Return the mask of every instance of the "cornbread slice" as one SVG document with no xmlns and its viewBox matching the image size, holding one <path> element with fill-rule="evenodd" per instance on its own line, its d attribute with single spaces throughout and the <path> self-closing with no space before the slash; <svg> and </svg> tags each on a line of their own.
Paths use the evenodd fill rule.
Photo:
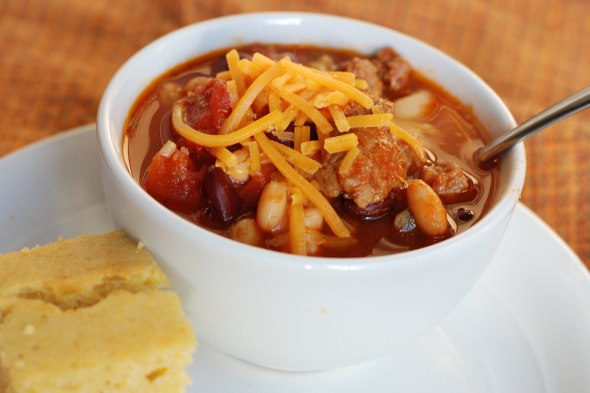
<svg viewBox="0 0 590 393">
<path fill-rule="evenodd" d="M 64 310 L 95 304 L 115 289 L 124 289 L 134 293 L 141 290 L 169 287 L 170 283 L 148 252 L 130 239 L 121 231 L 114 231 L 104 235 L 96 236 L 83 236 L 69 240 L 63 240 L 38 248 L 0 255 L 0 298 L 12 297 L 44 300 L 57 306 Z"/>
<path fill-rule="evenodd" d="M 191 381 L 185 369 L 190 362 L 197 343 L 190 322 L 184 316 L 179 298 L 174 292 L 157 289 L 170 287 L 169 281 L 148 252 L 119 230 L 99 236 L 85 236 L 32 249 L 0 256 L 0 393 L 30 393 L 93 392 L 110 393 L 143 392 L 182 393 Z"/>
<path fill-rule="evenodd" d="M 118 393 L 183 392 L 190 379 L 184 367 L 191 362 L 192 351 L 195 346 L 195 337 L 191 326 L 182 311 L 179 299 L 172 291 L 149 290 L 133 294 L 122 290 L 116 290 L 94 306 L 64 311 L 57 307 L 39 300 L 14 299 L 0 300 L 0 314 L 3 318 L 0 324 L 0 392 L 31 393 L 91 392 Z"/>
</svg>

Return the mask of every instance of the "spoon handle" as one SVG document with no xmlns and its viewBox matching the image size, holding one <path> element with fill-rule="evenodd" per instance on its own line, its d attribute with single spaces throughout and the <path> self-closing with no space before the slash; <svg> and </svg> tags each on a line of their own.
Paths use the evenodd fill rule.
<svg viewBox="0 0 590 393">
<path fill-rule="evenodd" d="M 488 160 L 517 143 L 570 116 L 580 111 L 590 107 L 590 86 L 585 88 L 559 102 L 519 125 L 479 150 L 478 157 L 483 163 Z"/>
</svg>

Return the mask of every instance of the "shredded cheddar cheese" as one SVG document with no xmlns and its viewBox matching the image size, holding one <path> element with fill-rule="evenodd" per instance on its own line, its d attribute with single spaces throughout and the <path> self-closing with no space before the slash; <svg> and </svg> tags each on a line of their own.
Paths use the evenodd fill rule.
<svg viewBox="0 0 590 393">
<path fill-rule="evenodd" d="M 349 72 L 325 72 L 294 63 L 287 57 L 277 62 L 257 52 L 250 59 L 240 58 L 237 50 L 231 50 L 226 56 L 229 70 L 218 73 L 217 77 L 226 81 L 232 111 L 222 125 L 218 135 L 212 135 L 192 128 L 186 123 L 184 115 L 185 105 L 182 101 L 173 105 L 172 122 L 175 129 L 181 136 L 197 144 L 211 148 L 210 152 L 217 159 L 215 164 L 230 175 L 241 179 L 260 174 L 263 163 L 272 163 L 278 171 L 273 176 L 278 176 L 288 184 L 291 199 L 288 237 L 292 253 L 306 255 L 310 236 L 322 236 L 322 241 L 336 247 L 349 245 L 356 241 L 350 237 L 352 227 L 340 218 L 328 200 L 322 195 L 318 182 L 313 179 L 313 174 L 323 167 L 321 163 L 309 157 L 320 153 L 323 159 L 328 154 L 345 153 L 338 169 L 339 174 L 348 174 L 359 152 L 357 135 L 349 132 L 352 128 L 389 126 L 392 134 L 405 140 L 418 152 L 421 147 L 417 142 L 410 142 L 411 136 L 392 123 L 392 115 L 383 111 L 383 106 L 375 106 L 372 98 L 360 90 L 368 87 L 368 83 Z M 303 204 L 312 204 L 320 211 L 325 221 L 337 237 L 326 237 L 322 234 L 311 234 L 305 227 Z M 352 100 L 369 109 L 372 114 L 347 117 L 343 108 Z M 270 140 L 265 133 L 271 133 L 280 140 L 294 141 L 294 149 Z M 245 147 L 233 154 L 226 148 L 238 143 Z M 313 123 L 317 132 L 317 140 L 311 140 L 311 129 L 307 123 Z M 333 137 L 335 128 L 339 134 Z M 350 238 L 344 242 L 338 238 Z"/>
<path fill-rule="evenodd" d="M 347 121 L 351 128 L 372 127 L 382 127 L 387 125 L 389 121 L 393 118 L 393 115 L 389 113 L 383 114 L 377 114 L 365 115 L 353 116 L 347 117 Z"/>
<path fill-rule="evenodd" d="M 299 152 L 301 152 L 301 144 L 310 140 L 310 127 L 308 126 L 296 126 L 294 129 L 294 149 Z"/>
<path fill-rule="evenodd" d="M 351 86 L 354 86 L 355 84 L 356 75 L 354 73 L 348 72 L 336 71 L 332 71 L 334 72 L 329 72 L 327 73 L 336 79 L 345 83 Z"/>
<path fill-rule="evenodd" d="M 242 73 L 253 79 L 257 78 L 265 69 L 247 59 L 240 59 L 236 64 Z"/>
<path fill-rule="evenodd" d="M 285 69 L 278 64 L 275 64 L 260 75 L 248 88 L 228 117 L 223 124 L 220 130 L 220 134 L 228 134 L 237 130 L 240 123 L 246 113 L 250 108 L 250 106 L 259 93 L 275 78 L 285 73 Z"/>
<path fill-rule="evenodd" d="M 338 171 L 339 174 L 347 174 L 350 169 L 355 159 L 360 152 L 358 148 L 354 147 L 349 150 L 348 151 L 342 160 Z"/>
<path fill-rule="evenodd" d="M 257 142 L 253 141 L 248 143 L 248 145 L 250 156 L 248 160 L 249 160 L 250 164 L 250 169 L 251 175 L 255 175 L 261 172 L 261 164 L 260 153 L 259 151 Z"/>
<path fill-rule="evenodd" d="M 227 71 L 223 71 L 216 74 L 216 78 L 218 79 L 227 80 L 227 81 L 232 80 L 232 77 L 230 72 L 229 70 Z M 234 82 L 235 84 L 235 81 Z"/>
<path fill-rule="evenodd" d="M 175 129 L 180 135 L 193 142 L 204 146 L 213 147 L 222 146 L 226 147 L 238 143 L 244 139 L 269 128 L 275 124 L 280 118 L 282 114 L 278 111 L 274 111 L 237 131 L 226 135 L 210 135 L 194 129 L 186 124 L 183 115 L 183 104 L 177 103 L 173 106 L 172 115 L 172 122 Z"/>
<path fill-rule="evenodd" d="M 341 107 L 337 105 L 329 105 L 328 109 L 332 117 L 339 132 L 343 133 L 349 131 L 351 127 L 350 126 L 344 113 Z"/>
<path fill-rule="evenodd" d="M 313 140 L 315 141 L 311 141 L 303 142 L 301 144 L 301 153 L 307 156 L 314 154 L 320 151 L 321 149 L 321 144 L 319 140 Z"/>
<path fill-rule="evenodd" d="M 425 150 L 418 140 L 410 134 L 394 123 L 390 122 L 388 123 L 391 133 L 396 136 L 403 140 L 410 145 L 419 158 L 423 161 L 427 161 L 428 157 Z"/>
<path fill-rule="evenodd" d="M 265 70 L 266 70 L 272 67 L 275 63 L 273 60 L 265 56 L 260 53 L 255 53 L 252 58 L 252 62 L 259 66 Z"/>
<path fill-rule="evenodd" d="M 243 74 L 237 65 L 239 60 L 239 56 L 238 52 L 234 49 L 227 53 L 226 58 L 229 70 L 231 77 L 235 82 L 237 87 L 238 94 L 240 97 L 243 96 L 246 90 L 246 86 Z"/>
<path fill-rule="evenodd" d="M 356 88 L 334 78 L 332 76 L 302 65 L 294 63 L 287 59 L 282 59 L 280 63 L 284 68 L 297 73 L 323 86 L 328 87 L 341 92 L 357 102 L 366 108 L 371 108 L 374 104 L 372 99 L 367 95 Z"/>
<path fill-rule="evenodd" d="M 302 170 L 310 174 L 314 174 L 316 171 L 322 167 L 322 164 L 293 149 L 274 141 L 272 143 L 275 148 L 284 156 L 287 161 L 293 164 Z"/>
<path fill-rule="evenodd" d="M 356 134 L 351 133 L 347 133 L 334 137 L 324 139 L 324 148 L 328 153 L 332 154 L 340 152 L 347 151 L 358 145 L 358 138 Z"/>
<path fill-rule="evenodd" d="M 291 249 L 291 253 L 297 255 L 307 255 L 307 239 L 303 206 L 298 203 L 292 203 L 290 208 L 289 225 Z"/>
</svg>

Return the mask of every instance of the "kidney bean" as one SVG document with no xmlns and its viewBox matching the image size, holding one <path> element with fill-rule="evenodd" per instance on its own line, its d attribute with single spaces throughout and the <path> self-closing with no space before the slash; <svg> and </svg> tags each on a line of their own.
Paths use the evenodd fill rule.
<svg viewBox="0 0 590 393">
<path fill-rule="evenodd" d="M 387 197 L 383 201 L 372 204 L 363 209 L 359 208 L 353 200 L 347 200 L 343 203 L 341 209 L 353 217 L 366 220 L 373 220 L 382 217 L 391 211 L 396 213 L 404 209 L 407 203 L 406 198 L 406 188 L 401 186 L 391 190 Z"/>
<path fill-rule="evenodd" d="M 220 168 L 214 168 L 207 173 L 203 186 L 203 190 L 205 198 L 209 206 L 216 218 L 226 223 L 230 223 L 236 219 L 239 213 L 239 202 L 237 194 L 228 175 Z"/>
</svg>

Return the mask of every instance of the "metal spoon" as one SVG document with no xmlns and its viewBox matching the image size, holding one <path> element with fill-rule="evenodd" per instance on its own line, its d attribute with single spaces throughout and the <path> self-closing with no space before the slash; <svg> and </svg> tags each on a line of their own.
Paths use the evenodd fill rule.
<svg viewBox="0 0 590 393">
<path fill-rule="evenodd" d="M 511 147 L 515 144 L 568 117 L 578 112 L 590 107 L 590 85 L 574 94 L 553 105 L 530 119 L 517 126 L 477 151 L 477 156 L 481 162 L 488 161 Z"/>
</svg>

